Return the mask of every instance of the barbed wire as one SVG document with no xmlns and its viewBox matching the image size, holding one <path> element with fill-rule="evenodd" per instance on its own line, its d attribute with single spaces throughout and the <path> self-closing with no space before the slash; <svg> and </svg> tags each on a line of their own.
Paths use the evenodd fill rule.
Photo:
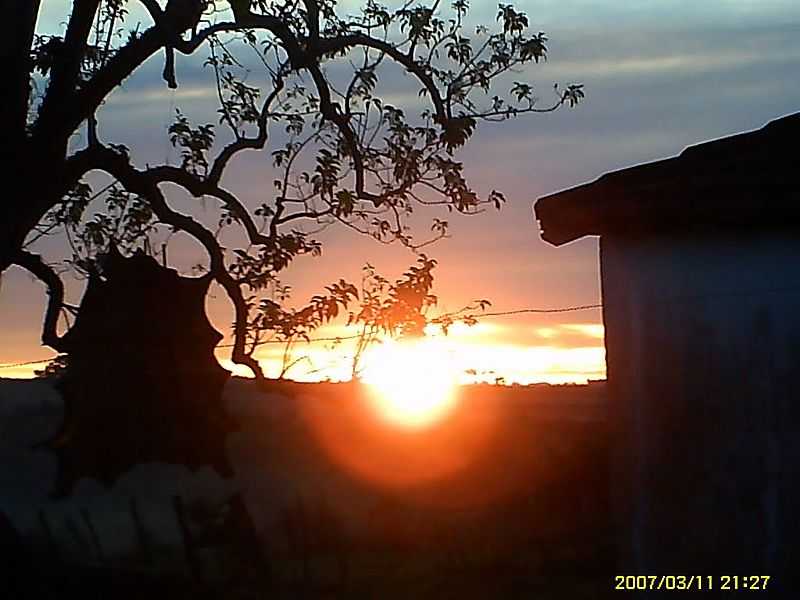
<svg viewBox="0 0 800 600">
<path fill-rule="evenodd" d="M 527 313 L 540 314 L 546 314 L 572 312 L 602 308 L 604 304 L 590 304 L 588 305 L 584 305 L 560 308 L 546 309 L 536 309 L 532 308 L 498 312 L 490 313 L 482 313 L 476 314 L 474 313 L 470 315 L 476 318 L 480 318 L 521 314 Z"/>
<path fill-rule="evenodd" d="M 477 319 L 493 317 L 509 316 L 523 314 L 552 314 L 574 312 L 602 308 L 603 304 L 589 304 L 574 306 L 545 309 L 535 308 L 528 308 L 487 313 L 474 313 L 467 315 L 460 315 L 459 318 L 470 317 Z M 351 340 L 361 338 L 360 333 L 355 335 L 339 336 L 317 337 L 302 341 L 306 343 L 333 342 Z M 0 369 L 9 369 L 48 363 L 56 357 L 52 358 L 4 364 L 0 364 Z M 263 340 L 256 345 L 273 344 L 285 344 L 287 340 Z M 233 344 L 223 344 L 216 347 L 223 349 L 233 348 Z"/>
<path fill-rule="evenodd" d="M 460 320 L 466 318 L 473 318 L 477 320 L 488 317 L 508 316 L 528 313 L 535 314 L 548 314 L 574 312 L 592 309 L 602 308 L 603 304 L 593 304 L 589 305 L 582 305 L 567 307 L 547 309 L 530 308 L 488 313 L 464 313 L 452 315 L 455 320 Z M 306 343 L 325 342 L 343 341 L 361 338 L 361 334 L 353 334 L 355 335 L 341 336 L 319 337 L 301 340 Z M 257 343 L 256 345 L 273 344 L 285 344 L 287 340 L 265 340 Z M 217 346 L 219 348 L 232 348 L 234 344 L 226 344 Z"/>
</svg>

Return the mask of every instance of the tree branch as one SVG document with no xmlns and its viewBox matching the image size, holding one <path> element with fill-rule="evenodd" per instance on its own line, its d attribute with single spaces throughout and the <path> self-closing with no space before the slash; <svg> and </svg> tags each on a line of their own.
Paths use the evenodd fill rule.
<svg viewBox="0 0 800 600">
<path fill-rule="evenodd" d="M 217 198 L 234 215 L 244 228 L 251 243 L 255 245 L 269 244 L 273 239 L 260 233 L 245 206 L 231 192 L 219 187 L 210 181 L 201 179 L 178 167 L 163 165 L 136 172 L 147 179 L 156 186 L 162 183 L 171 183 L 180 186 L 196 198 L 207 196 Z M 77 152 L 67 160 L 66 179 L 73 184 L 93 170 L 107 170 L 106 166 L 114 161 L 113 157 L 127 158 L 105 146 L 97 144 Z"/>
<path fill-rule="evenodd" d="M 306 8 L 306 19 L 310 40 L 312 47 L 315 45 L 319 38 L 320 30 L 320 8 L 318 2 L 315 0 L 302 0 Z"/>
<path fill-rule="evenodd" d="M 117 179 L 127 191 L 146 198 L 154 213 L 161 222 L 174 227 L 191 235 L 203 245 L 209 257 L 210 262 L 209 273 L 225 290 L 234 306 L 235 317 L 234 324 L 234 345 L 232 355 L 233 362 L 245 365 L 251 369 L 257 379 L 263 379 L 264 375 L 259 364 L 245 349 L 247 326 L 248 308 L 239 285 L 228 272 L 224 260 L 223 251 L 212 233 L 192 218 L 172 210 L 158 186 L 162 182 L 172 180 L 167 177 L 173 172 L 182 172 L 178 169 L 161 168 L 141 172 L 131 165 L 127 156 L 104 146 L 99 146 L 85 151 L 91 153 L 93 169 L 103 170 Z"/>
<path fill-rule="evenodd" d="M 291 64 L 294 69 L 301 69 L 307 66 L 310 57 L 303 49 L 298 39 L 283 19 L 270 15 L 255 14 L 250 9 L 250 0 L 229 0 L 234 16 L 234 23 L 230 29 L 236 30 L 247 29 L 259 29 L 271 32 L 282 42 Z"/>
<path fill-rule="evenodd" d="M 74 0 L 72 13 L 69 20 L 63 44 L 58 50 L 54 60 L 47 92 L 40 111 L 39 123 L 43 128 L 47 128 L 59 121 L 68 98 L 74 93 L 78 83 L 81 65 L 86 55 L 87 46 L 93 23 L 101 0 Z"/>
<path fill-rule="evenodd" d="M 200 0 L 170 0 L 159 21 L 140 35 L 134 38 L 116 52 L 96 74 L 77 91 L 73 91 L 57 105 L 54 101 L 46 117 L 44 113 L 37 124 L 37 135 L 45 140 L 53 136 L 58 138 L 69 135 L 86 119 L 94 113 L 107 96 L 151 56 L 159 50 L 168 46 L 183 32 L 197 26 L 205 4 Z"/>
<path fill-rule="evenodd" d="M 49 297 L 44 320 L 41 339 L 43 344 L 51 347 L 60 353 L 64 350 L 62 337 L 58 335 L 57 328 L 58 319 L 64 304 L 64 288 L 63 283 L 56 272 L 42 260 L 41 256 L 22 250 L 16 256 L 14 264 L 26 269 L 46 285 Z"/>
<path fill-rule="evenodd" d="M 158 23 L 162 16 L 163 16 L 163 12 L 160 6 L 156 0 L 138 0 L 146 9 L 150 15 L 154 23 Z"/>
<path fill-rule="evenodd" d="M 156 183 L 170 182 L 182 187 L 195 197 L 211 196 L 220 200 L 227 209 L 234 215 L 244 228 L 251 243 L 255 245 L 269 244 L 272 239 L 259 233 L 258 229 L 244 205 L 231 193 L 207 181 L 198 178 L 188 172 L 176 167 L 168 166 L 161 166 L 148 169 L 142 173 L 150 178 Z"/>
<path fill-rule="evenodd" d="M 236 140 L 222 149 L 212 165 L 207 178 L 209 184 L 217 186 L 228 163 L 238 153 L 246 149 L 259 150 L 264 148 L 268 139 L 268 120 L 270 107 L 284 87 L 284 80 L 280 73 L 276 79 L 274 89 L 265 100 L 259 115 L 258 124 L 258 133 L 256 137 L 250 138 L 244 137 Z"/>
<path fill-rule="evenodd" d="M 338 106 L 332 102 L 329 86 L 321 70 L 317 64 L 311 64 L 307 68 L 313 79 L 320 97 L 320 110 L 323 118 L 335 124 L 344 138 L 352 159 L 356 179 L 355 190 L 358 197 L 369 201 L 378 207 L 384 198 L 367 191 L 365 187 L 364 168 L 363 158 L 356 135 L 350 124 L 348 116 L 341 112 Z"/>
<path fill-rule="evenodd" d="M 352 47 L 362 46 L 372 48 L 385 53 L 404 67 L 420 81 L 430 95 L 436 113 L 437 123 L 441 124 L 452 117 L 433 78 L 422 63 L 415 60 L 404 53 L 390 43 L 370 36 L 363 33 L 358 32 L 351 34 L 322 39 L 316 47 L 321 54 L 337 53 Z"/>
</svg>

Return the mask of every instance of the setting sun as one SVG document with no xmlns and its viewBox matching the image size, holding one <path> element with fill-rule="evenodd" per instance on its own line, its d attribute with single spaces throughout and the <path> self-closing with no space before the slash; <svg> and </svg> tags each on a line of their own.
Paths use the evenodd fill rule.
<svg viewBox="0 0 800 600">
<path fill-rule="evenodd" d="M 361 379 L 370 389 L 369 399 L 381 416 L 393 423 L 409 427 L 423 427 L 439 420 L 453 408 L 456 402 L 457 371 L 444 346 L 429 338 L 413 342 L 388 342 L 372 350 L 366 358 Z"/>
</svg>

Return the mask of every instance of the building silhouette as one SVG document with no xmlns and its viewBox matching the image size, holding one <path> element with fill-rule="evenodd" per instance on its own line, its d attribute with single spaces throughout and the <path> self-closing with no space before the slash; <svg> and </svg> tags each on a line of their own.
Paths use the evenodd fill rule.
<svg viewBox="0 0 800 600">
<path fill-rule="evenodd" d="M 631 574 L 770 575 L 790 592 L 787 577 L 797 568 L 800 524 L 796 509 L 800 502 L 800 300 L 800 200 L 796 144 L 800 131 L 799 112 L 771 122 L 761 129 L 689 147 L 679 156 L 607 174 L 591 183 L 538 199 L 534 209 L 545 240 L 558 246 L 586 236 L 599 236 L 609 396 L 608 414 L 614 426 L 611 487 L 616 505 L 620 571 Z"/>
</svg>

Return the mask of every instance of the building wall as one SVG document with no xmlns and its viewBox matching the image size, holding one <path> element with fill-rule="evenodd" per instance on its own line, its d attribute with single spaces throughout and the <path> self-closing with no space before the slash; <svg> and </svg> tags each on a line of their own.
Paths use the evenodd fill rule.
<svg viewBox="0 0 800 600">
<path fill-rule="evenodd" d="M 775 574 L 789 571 L 800 530 L 796 511 L 800 498 L 800 380 L 800 234 L 775 232 L 759 234 L 700 234 L 643 238 L 605 236 L 601 241 L 601 268 L 611 417 L 616 425 L 613 486 L 618 510 L 621 568 L 642 574 L 679 573 Z"/>
</svg>

